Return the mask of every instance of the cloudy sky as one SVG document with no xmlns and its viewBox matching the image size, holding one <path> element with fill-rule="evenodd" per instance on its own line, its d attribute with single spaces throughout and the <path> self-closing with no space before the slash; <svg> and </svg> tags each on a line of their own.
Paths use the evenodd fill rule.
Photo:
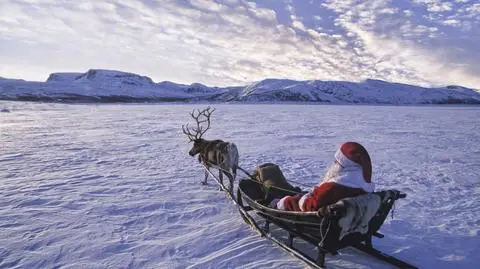
<svg viewBox="0 0 480 269">
<path fill-rule="evenodd" d="M 369 78 L 421 85 L 438 85 L 455 84 L 480 89 L 480 3 L 476 0 L 325 0 L 260 0 L 256 1 L 238 0 L 50 0 L 0 0 L 0 77 L 44 81 L 50 72 L 84 72 L 91 68 L 122 70 L 148 76 L 157 82 L 166 80 L 181 83 L 199 82 L 211 86 L 240 85 L 266 78 L 280 78 L 360 81 Z"/>
</svg>

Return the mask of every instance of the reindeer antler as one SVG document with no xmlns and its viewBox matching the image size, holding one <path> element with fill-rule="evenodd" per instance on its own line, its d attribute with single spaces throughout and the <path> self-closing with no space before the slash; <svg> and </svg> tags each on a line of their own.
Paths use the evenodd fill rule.
<svg viewBox="0 0 480 269">
<path fill-rule="evenodd" d="M 201 138 L 210 127 L 211 124 L 210 119 L 211 114 L 215 111 L 215 108 L 212 109 L 210 106 L 203 110 L 197 109 L 197 115 L 195 115 L 195 108 L 190 114 L 192 118 L 196 120 L 197 127 L 190 130 L 188 126 L 188 122 L 186 125 L 182 125 L 182 129 L 184 134 L 188 137 L 190 141 L 193 141 Z M 206 122 L 207 124 L 205 130 L 203 125 L 201 124 Z M 203 118 L 205 119 L 200 119 L 201 116 L 205 117 Z M 194 133 L 191 132 L 193 131 Z"/>
<path fill-rule="evenodd" d="M 189 141 L 194 141 L 196 139 L 196 135 L 192 134 L 190 131 L 188 127 L 188 122 L 186 125 L 182 125 L 182 129 L 184 134 L 188 137 Z"/>
</svg>

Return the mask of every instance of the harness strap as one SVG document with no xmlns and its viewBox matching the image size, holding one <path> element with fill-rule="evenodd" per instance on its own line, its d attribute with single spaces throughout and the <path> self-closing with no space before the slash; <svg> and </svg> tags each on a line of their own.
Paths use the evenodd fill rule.
<svg viewBox="0 0 480 269">
<path fill-rule="evenodd" d="M 248 172 L 246 170 L 239 166 L 236 166 L 237 170 L 238 169 L 247 175 L 249 179 L 250 180 L 259 184 L 263 185 L 263 183 L 259 181 Z M 212 163 L 205 160 L 203 160 L 203 162 L 214 168 L 230 174 L 232 173 Z M 270 188 L 273 188 L 284 191 L 297 194 L 304 194 L 301 192 L 299 192 L 287 189 L 282 188 L 275 186 L 270 186 Z"/>
</svg>

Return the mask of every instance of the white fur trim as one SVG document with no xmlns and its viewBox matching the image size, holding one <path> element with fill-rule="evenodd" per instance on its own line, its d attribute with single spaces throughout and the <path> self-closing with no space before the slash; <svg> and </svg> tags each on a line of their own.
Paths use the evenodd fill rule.
<svg viewBox="0 0 480 269">
<path fill-rule="evenodd" d="M 277 202 L 277 209 L 281 210 L 285 210 L 285 204 L 284 206 L 285 200 L 289 197 L 291 196 L 286 196 L 282 198 Z"/>
<path fill-rule="evenodd" d="M 308 193 L 304 195 L 303 195 L 300 199 L 298 203 L 299 203 L 299 208 L 300 206 L 301 211 L 305 211 L 304 206 L 303 208 L 306 199 L 310 198 L 312 196 L 310 195 L 312 194 Z"/>
<path fill-rule="evenodd" d="M 360 188 L 367 192 L 374 192 L 375 188 L 375 184 L 365 182 L 363 175 L 363 171 L 361 167 L 357 164 L 353 165 L 347 162 L 342 163 L 338 162 L 333 164 L 329 169 L 327 173 L 323 182 L 333 182 L 345 186 L 353 188 Z M 352 161 L 349 162 L 353 163 Z"/>
<path fill-rule="evenodd" d="M 339 162 L 343 167 L 350 166 L 357 166 L 361 167 L 360 165 L 352 161 L 345 156 L 341 150 L 342 149 L 338 149 L 335 154 L 334 156 L 338 163 Z"/>
</svg>

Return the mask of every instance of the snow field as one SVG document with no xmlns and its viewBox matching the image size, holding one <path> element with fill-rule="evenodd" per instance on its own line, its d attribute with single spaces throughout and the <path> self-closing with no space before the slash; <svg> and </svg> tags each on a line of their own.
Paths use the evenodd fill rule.
<svg viewBox="0 0 480 269">
<path fill-rule="evenodd" d="M 0 116 L 0 268 L 304 268 L 303 264 L 252 231 L 243 221 L 235 208 L 211 180 L 208 186 L 199 185 L 204 173 L 197 161 L 186 154 L 191 147 L 181 130 L 181 125 L 189 121 L 189 111 L 206 105 L 75 105 L 2 102 L 0 106 L 11 111 Z M 279 164 L 288 179 L 311 185 L 317 184 L 332 161 L 335 148 L 347 140 L 359 141 L 368 149 L 373 160 L 374 180 L 379 190 L 394 188 L 407 193 L 407 199 L 398 201 L 393 219 L 388 219 L 381 230 L 387 237 L 373 241 L 379 249 L 424 268 L 475 268 L 479 262 L 480 238 L 478 234 L 480 223 L 480 144 L 480 108 L 464 106 L 405 106 L 251 105 L 214 105 L 217 109 L 212 116 L 212 129 L 205 134 L 207 138 L 219 138 L 236 143 L 240 153 L 240 166 L 249 170 L 262 163 L 271 162 Z M 354 250 L 346 249 L 341 255 L 327 258 L 327 268 L 392 268 Z"/>
</svg>

